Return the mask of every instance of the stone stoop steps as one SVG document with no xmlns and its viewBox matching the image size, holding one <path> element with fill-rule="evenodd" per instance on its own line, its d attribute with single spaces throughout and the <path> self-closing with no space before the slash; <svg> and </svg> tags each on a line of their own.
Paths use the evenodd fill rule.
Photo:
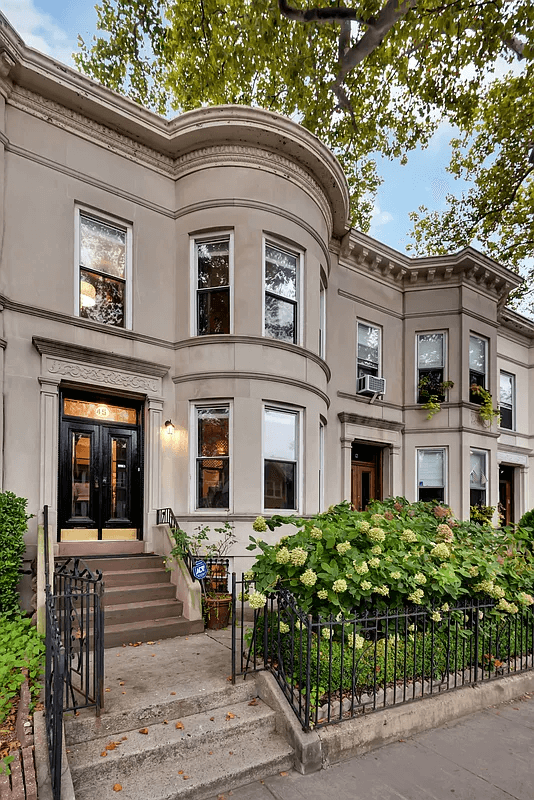
<svg viewBox="0 0 534 800">
<path fill-rule="evenodd" d="M 201 632 L 203 628 L 203 621 L 189 621 L 182 616 L 183 604 L 175 598 L 175 587 L 171 582 L 162 556 L 151 554 L 140 554 L 127 556 L 87 557 L 83 560 L 93 570 L 102 570 L 105 587 L 104 598 L 105 622 L 105 647 L 110 648 L 126 644 L 167 638 Z"/>
<path fill-rule="evenodd" d="M 181 699 L 135 714 L 135 720 L 132 714 L 103 716 L 100 724 L 88 715 L 66 721 L 67 754 L 77 800 L 110 800 L 117 797 L 126 800 L 203 800 L 216 794 L 291 768 L 294 761 L 292 747 L 276 732 L 276 713 L 257 697 L 254 680 L 247 680 L 224 690 Z M 114 787 L 117 783 L 123 788 L 118 795 Z"/>
</svg>

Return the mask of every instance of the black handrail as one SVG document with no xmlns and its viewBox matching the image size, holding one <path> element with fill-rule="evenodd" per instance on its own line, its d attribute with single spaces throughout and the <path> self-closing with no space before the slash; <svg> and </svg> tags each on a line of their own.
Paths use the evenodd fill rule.
<svg viewBox="0 0 534 800">
<path fill-rule="evenodd" d="M 170 507 L 157 509 L 157 519 L 156 521 L 158 525 L 168 525 L 171 530 L 182 530 L 180 525 L 173 511 Z M 194 574 L 193 569 L 194 564 L 197 559 L 193 555 L 187 547 L 184 551 L 181 557 L 193 581 L 197 580 Z"/>
</svg>

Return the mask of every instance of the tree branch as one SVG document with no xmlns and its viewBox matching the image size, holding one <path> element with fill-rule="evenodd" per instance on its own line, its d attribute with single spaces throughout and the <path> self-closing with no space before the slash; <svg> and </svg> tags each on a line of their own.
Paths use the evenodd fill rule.
<svg viewBox="0 0 534 800">
<path fill-rule="evenodd" d="M 348 73 L 376 49 L 390 30 L 417 4 L 417 0 L 388 0 L 373 23 L 368 22 L 369 27 L 359 40 L 346 54 L 342 59 L 339 71 L 333 84 L 333 90 L 341 103 L 339 91 L 342 84 Z"/>
<path fill-rule="evenodd" d="M 286 0 L 278 0 L 279 11 L 282 15 L 291 20 L 305 23 L 310 22 L 327 22 L 356 21 L 365 25 L 371 25 L 375 23 L 375 18 L 371 17 L 367 19 L 363 19 L 359 13 L 354 9 L 342 6 L 336 7 L 317 7 L 304 10 L 292 7 Z"/>
<path fill-rule="evenodd" d="M 350 47 L 351 25 L 350 20 L 344 20 L 341 24 L 341 29 L 339 37 L 338 48 L 338 58 L 340 63 L 346 54 Z"/>
</svg>

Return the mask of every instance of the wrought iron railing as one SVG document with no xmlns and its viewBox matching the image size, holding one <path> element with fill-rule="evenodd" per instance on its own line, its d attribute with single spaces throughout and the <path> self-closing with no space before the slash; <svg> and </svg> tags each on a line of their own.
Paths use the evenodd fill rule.
<svg viewBox="0 0 534 800">
<path fill-rule="evenodd" d="M 466 686 L 483 683 L 533 668 L 534 620 L 533 607 L 523 608 L 514 614 L 499 612 L 495 600 L 469 599 L 450 608 L 422 608 L 418 606 L 390 611 L 362 610 L 349 617 L 314 618 L 302 612 L 289 592 L 281 589 L 269 594 L 266 606 L 247 618 L 246 598 L 251 586 L 244 580 L 233 584 L 232 678 L 263 668 L 271 671 L 304 729 L 319 727 Z"/>
<path fill-rule="evenodd" d="M 51 576 L 49 563 L 50 547 L 49 542 L 48 507 L 44 506 L 45 595 L 46 617 L 45 641 L 46 645 L 45 668 L 45 715 L 53 798 L 59 800 L 61 795 L 61 773 L 63 712 L 94 707 L 98 717 L 103 706 L 104 660 L 104 617 L 103 602 L 104 586 L 101 571 L 92 572 L 80 558 L 67 558 L 56 562 Z"/>
<path fill-rule="evenodd" d="M 156 521 L 158 525 L 168 525 L 171 530 L 182 531 L 179 522 L 171 508 L 168 507 L 157 510 L 157 517 Z M 194 564 L 197 559 L 193 555 L 188 548 L 183 548 L 181 557 L 193 581 L 197 580 L 193 571 Z"/>
<path fill-rule="evenodd" d="M 207 576 L 207 580 L 215 581 L 220 579 L 220 586 L 217 591 L 231 592 L 231 588 L 229 584 L 229 559 L 203 556 L 193 554 L 187 547 L 183 547 L 181 557 L 193 581 L 198 580 L 195 574 L 194 567 L 196 562 L 201 559 L 206 563 L 208 571 Z M 157 510 L 157 525 L 168 525 L 171 530 L 182 531 L 178 520 L 171 508 L 163 508 Z M 204 580 L 200 580 L 201 586 L 203 591 L 209 591 L 209 587 Z M 216 568 L 220 566 L 225 566 L 224 573 Z"/>
</svg>

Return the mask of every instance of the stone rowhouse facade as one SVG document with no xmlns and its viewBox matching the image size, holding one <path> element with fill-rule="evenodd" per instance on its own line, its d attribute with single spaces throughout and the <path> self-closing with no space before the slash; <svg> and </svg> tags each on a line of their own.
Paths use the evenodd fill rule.
<svg viewBox="0 0 534 800">
<path fill-rule="evenodd" d="M 0 176 L 1 186 L 0 345 L 2 396 L 2 488 L 29 498 L 28 556 L 34 556 L 39 512 L 48 504 L 53 525 L 57 525 L 62 483 L 61 397 L 103 395 L 115 405 L 136 403 L 140 416 L 136 493 L 139 512 L 138 541 L 70 541 L 59 544 L 60 552 L 151 550 L 157 508 L 171 506 L 185 528 L 231 520 L 240 539 L 232 552 L 237 570 L 250 564 L 245 548 L 255 515 L 272 511 L 280 473 L 291 483 L 288 503 L 305 516 L 361 492 L 415 498 L 427 479 L 460 516 L 468 516 L 474 483 L 487 503 L 495 506 L 508 490 L 510 515 L 515 520 L 532 505 L 532 428 L 534 324 L 503 306 L 518 277 L 472 248 L 450 256 L 411 259 L 348 226 L 348 186 L 337 160 L 317 138 L 288 119 L 263 110 L 234 106 L 199 109 L 167 121 L 27 46 L 0 15 Z M 79 250 L 80 214 L 116 228 L 126 243 L 121 327 L 84 317 L 80 295 Z M 195 246 L 211 240 L 227 248 L 226 332 L 198 336 L 199 290 Z M 512 390 L 512 427 L 484 426 L 470 397 L 472 347 L 484 349 L 483 380 L 497 403 L 502 371 Z M 419 360 L 429 334 L 440 333 L 442 379 L 455 381 L 438 413 L 429 421 L 418 400 Z M 227 445 L 217 466 L 219 478 L 199 504 L 199 471 L 213 467 L 197 450 L 199 418 L 210 407 L 223 415 Z M 291 264 L 289 284 L 272 292 L 265 265 L 269 248 Z M 386 379 L 386 394 L 374 396 L 357 392 L 361 352 L 369 357 L 363 369 Z M 273 303 L 289 326 L 283 336 L 273 336 L 266 308 Z M 283 467 L 268 490 L 264 471 L 279 458 Z M 283 442 L 286 422 L 294 433 Z"/>
</svg>

